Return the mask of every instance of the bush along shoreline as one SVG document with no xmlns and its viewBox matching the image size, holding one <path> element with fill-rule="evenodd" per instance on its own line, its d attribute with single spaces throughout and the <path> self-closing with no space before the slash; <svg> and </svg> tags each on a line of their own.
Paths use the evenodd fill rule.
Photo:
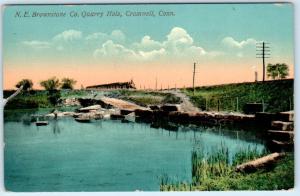
<svg viewBox="0 0 300 196">
<path fill-rule="evenodd" d="M 259 158 L 267 154 L 267 151 L 258 152 L 256 149 L 249 149 L 237 152 L 231 159 L 227 148 L 223 147 L 211 155 L 205 155 L 199 150 L 192 151 L 191 156 L 192 172 L 191 170 L 192 178 L 191 183 L 181 182 L 173 182 L 171 178 L 166 175 L 161 178 L 160 189 L 162 191 L 215 191 L 238 190 L 275 190 L 290 189 L 294 187 L 294 158 L 293 153 L 286 153 L 284 157 L 273 164 L 269 164 L 267 167 L 259 169 L 253 173 L 237 172 L 236 170 L 236 166 L 242 163 Z"/>
</svg>

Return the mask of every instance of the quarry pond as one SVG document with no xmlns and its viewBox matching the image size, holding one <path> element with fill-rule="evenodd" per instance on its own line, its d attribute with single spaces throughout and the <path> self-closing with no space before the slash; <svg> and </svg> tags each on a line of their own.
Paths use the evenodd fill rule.
<svg viewBox="0 0 300 196">
<path fill-rule="evenodd" d="M 228 130 L 224 128 L 216 127 L 207 128 L 192 126 L 180 126 L 176 132 L 160 128 L 152 128 L 149 124 L 130 122 L 125 123 L 120 120 L 96 120 L 90 123 L 80 123 L 69 117 L 50 120 L 48 126 L 37 126 L 26 119 L 26 115 L 44 113 L 40 110 L 13 110 L 5 113 L 4 119 L 5 155 L 5 186 L 8 191 L 137 191 L 159 191 L 160 183 L 162 176 L 166 175 L 174 181 L 191 182 L 191 153 L 193 149 L 201 150 L 207 154 L 212 154 L 214 150 L 224 146 L 229 149 L 229 154 L 234 155 L 237 151 L 250 148 L 259 151 L 264 150 L 264 142 L 252 132 L 246 132 L 239 130 Z"/>
</svg>

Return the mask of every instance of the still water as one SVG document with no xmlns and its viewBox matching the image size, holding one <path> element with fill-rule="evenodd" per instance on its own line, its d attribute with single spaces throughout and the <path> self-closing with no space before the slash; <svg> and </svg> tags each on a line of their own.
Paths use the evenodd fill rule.
<svg viewBox="0 0 300 196">
<path fill-rule="evenodd" d="M 18 115 L 12 117 L 5 114 L 4 130 L 5 144 L 5 185 L 7 190 L 12 191 L 133 191 L 137 190 L 148 191 L 159 191 L 160 177 L 166 174 L 175 181 L 191 182 L 191 152 L 195 147 L 211 153 L 222 145 L 229 148 L 229 152 L 233 154 L 239 150 L 250 147 L 261 151 L 264 147 L 261 141 L 251 134 L 240 131 L 230 131 L 222 129 L 212 129 L 180 127 L 177 132 L 152 128 L 148 124 L 132 123 L 122 123 L 121 121 L 101 120 L 90 123 L 80 123 L 71 118 L 64 118 L 50 121 L 48 126 L 37 127 L 34 123 L 30 123 L 26 117 L 30 114 L 18 111 Z"/>
</svg>

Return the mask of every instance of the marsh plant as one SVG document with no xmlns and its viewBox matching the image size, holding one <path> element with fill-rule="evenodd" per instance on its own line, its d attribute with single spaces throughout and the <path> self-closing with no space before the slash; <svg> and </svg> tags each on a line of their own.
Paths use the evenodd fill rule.
<svg viewBox="0 0 300 196">
<path fill-rule="evenodd" d="M 285 189 L 292 188 L 294 184 L 293 170 L 294 166 L 293 159 L 293 155 L 289 154 L 282 160 L 271 170 L 260 170 L 252 174 L 238 173 L 235 171 L 235 167 L 240 164 L 248 161 L 253 160 L 268 154 L 267 150 L 258 151 L 258 149 L 249 147 L 243 150 L 240 150 L 233 155 L 229 153 L 229 149 L 221 145 L 221 147 L 212 153 L 204 153 L 203 149 L 194 149 L 191 153 L 191 170 L 192 178 L 191 183 L 181 182 L 175 181 L 166 175 L 164 175 L 161 179 L 160 191 L 190 191 L 199 190 L 203 191 L 216 190 L 264 190 Z"/>
</svg>

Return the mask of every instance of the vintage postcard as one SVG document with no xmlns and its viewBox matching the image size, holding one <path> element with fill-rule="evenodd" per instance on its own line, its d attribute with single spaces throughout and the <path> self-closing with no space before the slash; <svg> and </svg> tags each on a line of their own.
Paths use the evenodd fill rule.
<svg viewBox="0 0 300 196">
<path fill-rule="evenodd" d="M 275 190 L 289 190 L 294 188 L 294 40 L 293 3 L 261 3 L 217 4 L 98 4 L 58 5 L 7 5 L 3 7 L 3 83 L 4 105 L 4 181 L 6 190 L 14 192 L 59 192 L 154 191 Z"/>
</svg>

